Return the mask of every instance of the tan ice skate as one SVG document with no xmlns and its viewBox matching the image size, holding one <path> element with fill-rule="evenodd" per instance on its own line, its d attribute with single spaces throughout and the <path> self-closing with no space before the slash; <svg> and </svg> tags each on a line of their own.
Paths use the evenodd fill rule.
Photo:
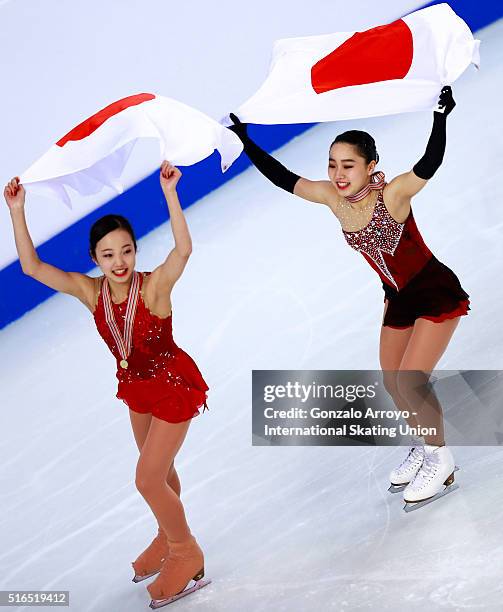
<svg viewBox="0 0 503 612">
<path fill-rule="evenodd" d="M 158 573 L 161 569 L 163 561 L 167 558 L 169 549 L 167 538 L 163 529 L 159 527 L 157 535 L 151 543 L 139 557 L 132 564 L 135 575 L 132 581 L 137 583 L 146 579 Z"/>
<path fill-rule="evenodd" d="M 209 584 L 210 580 L 203 580 L 204 574 L 204 556 L 193 535 L 182 542 L 168 542 L 169 554 L 163 564 L 159 575 L 147 588 L 152 598 L 150 607 L 154 609 L 164 606 Z"/>
</svg>

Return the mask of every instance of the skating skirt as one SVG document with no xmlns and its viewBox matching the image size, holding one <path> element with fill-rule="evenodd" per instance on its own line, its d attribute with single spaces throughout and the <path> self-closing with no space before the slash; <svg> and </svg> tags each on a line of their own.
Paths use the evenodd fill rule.
<svg viewBox="0 0 503 612">
<path fill-rule="evenodd" d="M 389 301 L 384 320 L 382 325 L 398 329 L 413 326 L 416 319 L 423 318 L 435 322 L 439 322 L 468 314 L 469 307 L 469 296 L 462 288 L 458 278 L 452 270 L 437 259 L 433 255 L 426 265 L 399 292 L 383 281 L 384 299 Z"/>
<path fill-rule="evenodd" d="M 150 413 L 157 418 L 172 423 L 177 423 L 186 421 L 200 414 L 199 409 L 204 406 L 203 412 L 207 407 L 206 403 L 208 387 L 195 363 L 189 355 L 181 350 L 169 364 L 169 371 L 159 373 L 156 377 L 136 380 L 129 382 L 119 382 L 116 398 L 121 399 L 132 411 L 143 414 Z"/>
</svg>

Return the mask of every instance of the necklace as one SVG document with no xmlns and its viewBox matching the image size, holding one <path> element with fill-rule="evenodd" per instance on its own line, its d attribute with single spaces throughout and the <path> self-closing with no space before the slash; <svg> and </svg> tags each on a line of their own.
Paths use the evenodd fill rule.
<svg viewBox="0 0 503 612">
<path fill-rule="evenodd" d="M 357 214 L 362 214 L 360 213 L 365 212 L 371 207 L 375 204 L 377 198 L 374 196 L 369 199 L 369 201 L 362 206 L 353 206 L 353 204 L 349 201 L 347 202 L 347 206 L 353 211 Z"/>
<path fill-rule="evenodd" d="M 384 172 L 380 171 L 372 174 L 370 178 L 370 182 L 354 195 L 345 197 L 340 200 L 337 210 L 337 214 L 343 230 L 351 232 L 358 231 L 370 222 L 369 210 L 375 209 L 379 196 L 379 192 L 386 184 Z M 355 207 L 351 204 L 362 200 L 373 191 L 377 191 L 376 196 L 372 197 L 367 203 L 360 207 Z"/>
<path fill-rule="evenodd" d="M 340 200 L 337 212 L 337 216 L 344 230 L 349 231 L 357 231 L 361 228 L 366 226 L 370 219 L 370 211 L 375 208 L 379 195 L 378 193 L 368 201 L 364 206 L 357 208 L 353 207 L 350 202 L 347 202 L 345 198 Z"/>
</svg>

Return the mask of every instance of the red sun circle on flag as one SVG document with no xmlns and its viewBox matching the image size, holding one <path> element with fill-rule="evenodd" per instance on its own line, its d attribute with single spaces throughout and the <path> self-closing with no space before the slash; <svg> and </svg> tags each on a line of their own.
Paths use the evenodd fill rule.
<svg viewBox="0 0 503 612">
<path fill-rule="evenodd" d="M 313 89 L 319 94 L 340 88 L 402 78 L 406 76 L 410 69 L 413 57 L 413 40 L 412 33 L 406 23 L 401 19 L 392 23 L 372 28 L 363 32 L 357 32 L 333 51 L 311 67 L 311 81 Z"/>
</svg>

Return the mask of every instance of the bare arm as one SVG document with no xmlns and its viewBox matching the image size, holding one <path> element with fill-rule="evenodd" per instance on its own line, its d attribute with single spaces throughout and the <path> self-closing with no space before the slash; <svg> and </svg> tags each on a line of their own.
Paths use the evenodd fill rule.
<svg viewBox="0 0 503 612">
<path fill-rule="evenodd" d="M 324 204 L 332 208 L 338 201 L 339 197 L 331 182 L 327 180 L 314 181 L 304 178 L 300 178 L 295 185 L 293 194 L 311 202 Z"/>
<path fill-rule="evenodd" d="M 394 178 L 385 186 L 384 191 L 385 197 L 388 204 L 393 203 L 393 208 L 396 216 L 402 216 L 404 212 L 410 205 L 411 198 L 421 190 L 426 185 L 427 180 L 417 177 L 412 170 Z"/>
<path fill-rule="evenodd" d="M 25 201 L 25 191 L 18 178 L 14 178 L 6 186 L 4 190 L 4 196 L 10 211 L 17 251 L 23 272 L 27 275 L 55 290 L 69 294 L 76 297 L 92 310 L 92 296 L 94 289 L 94 282 L 92 278 L 80 273 L 64 271 L 40 260 L 35 249 L 27 226 L 24 207 Z"/>
<path fill-rule="evenodd" d="M 174 247 L 169 253 L 165 261 L 153 271 L 149 279 L 150 302 L 155 310 L 164 310 L 169 302 L 169 298 L 172 288 L 183 272 L 192 251 L 192 243 L 190 233 L 177 195 L 176 186 L 181 175 L 180 170 L 165 160 L 161 166 L 160 181 L 168 206 L 171 226 L 175 243 Z"/>
</svg>

